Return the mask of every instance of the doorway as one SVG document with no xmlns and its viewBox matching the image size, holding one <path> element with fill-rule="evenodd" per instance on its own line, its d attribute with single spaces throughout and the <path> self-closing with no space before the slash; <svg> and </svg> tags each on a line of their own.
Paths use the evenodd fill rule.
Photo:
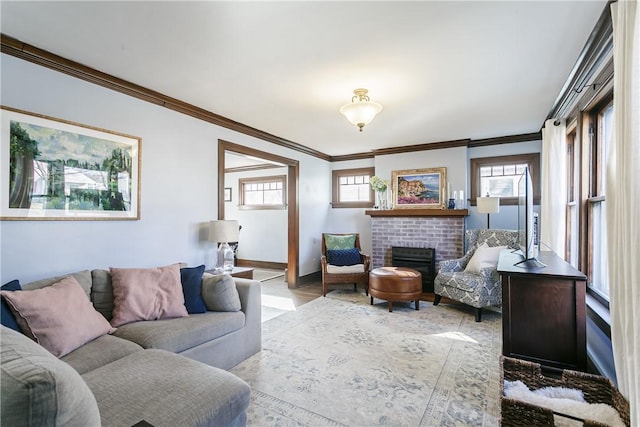
<svg viewBox="0 0 640 427">
<path fill-rule="evenodd" d="M 299 169 L 299 161 L 287 158 L 270 153 L 222 140 L 218 140 L 218 219 L 222 220 L 225 219 L 225 203 L 224 199 L 225 177 L 225 155 L 229 152 L 237 153 L 283 164 L 287 167 L 287 278 L 288 288 L 296 288 L 299 280 L 299 252 L 298 248 L 299 236 L 299 216 L 298 193 Z"/>
</svg>

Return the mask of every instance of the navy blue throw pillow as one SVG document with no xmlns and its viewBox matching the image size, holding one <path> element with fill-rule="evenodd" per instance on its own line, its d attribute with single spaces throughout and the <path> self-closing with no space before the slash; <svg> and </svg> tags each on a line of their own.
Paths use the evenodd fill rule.
<svg viewBox="0 0 640 427">
<path fill-rule="evenodd" d="M 358 264 L 362 263 L 360 252 L 357 248 L 353 248 L 349 249 L 329 250 L 328 249 L 327 254 L 329 264 L 336 266 L 346 266 Z"/>
<path fill-rule="evenodd" d="M 4 297 L 2 297 L 0 303 L 0 323 L 5 326 L 15 330 L 22 333 L 20 328 L 17 323 L 14 316 L 9 307 Z M 18 280 L 14 280 L 6 284 L 1 287 L 0 290 L 13 291 L 21 290 L 21 286 Z"/>
<path fill-rule="evenodd" d="M 189 314 L 200 313 L 205 313 L 207 310 L 202 295 L 202 278 L 205 268 L 205 264 L 197 267 L 185 268 L 180 269 L 181 280 L 185 302 L 185 306 Z"/>
</svg>

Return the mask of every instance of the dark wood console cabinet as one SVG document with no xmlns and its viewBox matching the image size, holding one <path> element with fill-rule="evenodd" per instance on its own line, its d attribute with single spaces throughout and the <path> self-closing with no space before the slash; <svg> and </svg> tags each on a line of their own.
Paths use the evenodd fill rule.
<svg viewBox="0 0 640 427">
<path fill-rule="evenodd" d="M 547 266 L 543 268 L 514 265 L 523 257 L 508 250 L 501 251 L 497 269 L 502 278 L 502 291 L 503 355 L 532 361 L 551 368 L 587 371 L 585 302 L 586 276 L 552 252 L 540 252 L 538 259 Z"/>
</svg>

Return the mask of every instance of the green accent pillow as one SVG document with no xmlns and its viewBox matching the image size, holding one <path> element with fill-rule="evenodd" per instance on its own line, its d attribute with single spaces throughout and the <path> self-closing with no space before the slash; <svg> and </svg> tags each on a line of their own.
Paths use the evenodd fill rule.
<svg viewBox="0 0 640 427">
<path fill-rule="evenodd" d="M 325 245 L 327 250 L 331 250 L 350 249 L 355 247 L 356 234 L 341 235 L 337 235 L 325 234 Z"/>
</svg>

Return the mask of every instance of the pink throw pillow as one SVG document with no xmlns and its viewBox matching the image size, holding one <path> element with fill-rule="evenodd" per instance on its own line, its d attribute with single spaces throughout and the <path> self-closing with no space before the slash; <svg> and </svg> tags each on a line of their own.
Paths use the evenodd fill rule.
<svg viewBox="0 0 640 427">
<path fill-rule="evenodd" d="M 17 321 L 27 336 L 31 336 L 37 342 L 57 357 L 62 357 L 86 343 L 105 334 L 116 331 L 103 316 L 95 310 L 87 295 L 78 282 L 73 276 L 68 276 L 58 282 L 40 289 L 16 291 L 1 291 L 2 295 L 8 302 L 11 308 L 16 314 Z"/>
<path fill-rule="evenodd" d="M 188 316 L 184 301 L 184 297 L 180 277 L 180 264 L 174 264 L 169 266 L 145 269 L 133 269 L 111 268 L 114 302 L 113 317 L 110 324 L 115 327 L 136 321 L 147 320 L 154 320 Z"/>
</svg>

